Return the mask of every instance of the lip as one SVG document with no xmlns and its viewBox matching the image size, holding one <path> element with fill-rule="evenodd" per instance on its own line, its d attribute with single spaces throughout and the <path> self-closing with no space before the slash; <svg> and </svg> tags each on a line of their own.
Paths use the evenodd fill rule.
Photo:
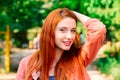
<svg viewBox="0 0 120 80">
<path fill-rule="evenodd" d="M 63 41 L 65 46 L 70 46 L 72 42 L 70 41 Z"/>
</svg>

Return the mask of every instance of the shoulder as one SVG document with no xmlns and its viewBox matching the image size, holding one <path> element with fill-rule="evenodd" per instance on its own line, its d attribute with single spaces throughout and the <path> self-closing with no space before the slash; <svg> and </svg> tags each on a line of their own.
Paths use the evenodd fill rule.
<svg viewBox="0 0 120 80">
<path fill-rule="evenodd" d="M 31 59 L 31 55 L 29 56 L 27 56 L 22 59 L 21 60 L 19 64 L 19 65 L 16 76 L 16 80 L 24 80 L 25 78 L 26 71 L 27 69 L 27 65 L 30 59 Z"/>
<path fill-rule="evenodd" d="M 24 71 L 27 69 L 28 63 L 31 58 L 31 54 L 30 56 L 27 56 L 22 59 L 21 60 L 19 64 L 19 68 L 23 70 Z"/>
<path fill-rule="evenodd" d="M 33 55 L 28 55 L 30 56 L 27 56 L 21 59 L 20 64 L 24 66 L 27 66 L 28 63 L 32 56 Z"/>
<path fill-rule="evenodd" d="M 30 59 L 32 55 L 30 55 L 25 57 L 20 61 L 26 61 L 30 60 Z"/>
</svg>

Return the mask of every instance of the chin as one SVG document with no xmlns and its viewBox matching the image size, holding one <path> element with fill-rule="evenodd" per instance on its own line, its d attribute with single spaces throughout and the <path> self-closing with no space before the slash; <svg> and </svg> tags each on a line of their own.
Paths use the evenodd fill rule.
<svg viewBox="0 0 120 80">
<path fill-rule="evenodd" d="M 71 49 L 70 48 L 66 48 L 63 50 L 67 51 Z"/>
</svg>

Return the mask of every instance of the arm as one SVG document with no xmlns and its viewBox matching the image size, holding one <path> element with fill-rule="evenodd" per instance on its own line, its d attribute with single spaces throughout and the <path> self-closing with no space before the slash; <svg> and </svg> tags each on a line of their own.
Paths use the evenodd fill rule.
<svg viewBox="0 0 120 80">
<path fill-rule="evenodd" d="M 26 56 L 28 57 L 24 57 L 20 62 L 19 65 L 16 76 L 16 80 L 25 80 L 25 78 L 27 67 L 28 62 L 31 57 L 32 56 Z"/>
<path fill-rule="evenodd" d="M 87 16 L 77 12 L 73 11 L 73 12 L 81 23 L 84 24 L 90 19 L 91 19 L 91 18 Z"/>
<path fill-rule="evenodd" d="M 19 64 L 18 70 L 16 76 L 16 80 L 25 80 L 25 68 L 24 61 L 22 59 Z"/>
<path fill-rule="evenodd" d="M 86 42 L 85 43 L 81 48 L 81 50 L 78 57 L 80 61 L 81 59 L 83 63 L 86 68 L 87 66 L 95 57 L 98 51 L 101 47 L 103 43 L 105 37 L 106 31 L 105 25 L 103 23 L 96 19 L 93 19 L 82 14 L 75 12 L 74 13 L 77 17 L 80 22 L 83 23 L 83 24 L 87 30 L 88 33 L 87 34 Z"/>
</svg>

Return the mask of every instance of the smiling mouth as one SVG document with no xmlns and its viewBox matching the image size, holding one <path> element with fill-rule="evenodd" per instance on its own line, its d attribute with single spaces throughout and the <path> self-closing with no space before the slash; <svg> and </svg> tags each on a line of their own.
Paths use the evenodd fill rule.
<svg viewBox="0 0 120 80">
<path fill-rule="evenodd" d="M 64 41 L 64 45 L 66 46 L 70 46 L 71 45 L 71 41 Z"/>
</svg>

